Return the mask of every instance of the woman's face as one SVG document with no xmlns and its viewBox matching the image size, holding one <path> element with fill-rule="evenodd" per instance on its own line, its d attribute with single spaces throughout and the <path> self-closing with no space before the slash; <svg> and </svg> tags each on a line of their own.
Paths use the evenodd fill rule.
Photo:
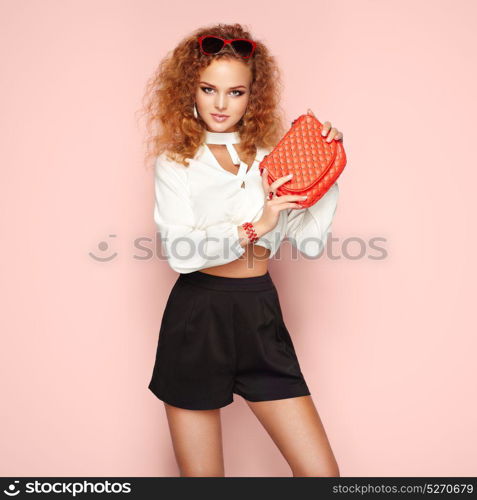
<svg viewBox="0 0 477 500">
<path fill-rule="evenodd" d="M 245 112 L 249 100 L 252 75 L 250 69 L 246 64 L 234 59 L 227 60 L 222 59 L 214 61 L 200 73 L 195 99 L 197 110 L 206 125 L 207 130 L 214 132 L 232 132 L 237 130 L 236 125 Z M 217 121 L 212 114 L 228 115 L 223 121 Z"/>
</svg>

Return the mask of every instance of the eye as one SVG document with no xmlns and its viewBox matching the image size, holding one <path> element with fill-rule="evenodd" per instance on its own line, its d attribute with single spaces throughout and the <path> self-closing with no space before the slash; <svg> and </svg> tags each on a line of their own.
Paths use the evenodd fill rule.
<svg viewBox="0 0 477 500">
<path fill-rule="evenodd" d="M 208 92 L 210 89 L 211 91 L 215 90 L 210 87 L 201 87 L 201 89 L 204 93 L 209 94 L 213 93 L 212 92 Z M 233 90 L 230 92 L 237 92 L 237 94 L 235 94 L 235 97 L 238 97 L 244 94 L 246 92 L 238 90 L 237 90 Z"/>
<path fill-rule="evenodd" d="M 208 90 L 214 90 L 209 87 L 201 87 L 202 91 L 204 91 L 204 93 L 208 94 L 210 93 L 206 91 Z"/>
</svg>

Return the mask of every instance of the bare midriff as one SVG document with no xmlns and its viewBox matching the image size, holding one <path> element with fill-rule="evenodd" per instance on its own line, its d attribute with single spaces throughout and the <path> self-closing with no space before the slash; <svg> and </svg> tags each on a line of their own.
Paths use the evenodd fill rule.
<svg viewBox="0 0 477 500">
<path fill-rule="evenodd" d="M 200 270 L 200 272 L 225 277 L 232 277 L 237 278 L 259 276 L 266 274 L 268 270 L 268 264 L 271 251 L 265 247 L 249 244 L 245 247 L 245 251 L 238 259 L 223 265 L 205 268 Z"/>
</svg>

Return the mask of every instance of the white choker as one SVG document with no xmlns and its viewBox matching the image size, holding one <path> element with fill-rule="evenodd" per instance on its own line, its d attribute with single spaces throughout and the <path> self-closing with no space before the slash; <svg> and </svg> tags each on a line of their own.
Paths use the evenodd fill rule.
<svg viewBox="0 0 477 500">
<path fill-rule="evenodd" d="M 238 132 L 213 132 L 206 130 L 205 133 L 205 137 L 204 142 L 207 144 L 235 144 L 240 143 L 240 137 Z"/>
</svg>

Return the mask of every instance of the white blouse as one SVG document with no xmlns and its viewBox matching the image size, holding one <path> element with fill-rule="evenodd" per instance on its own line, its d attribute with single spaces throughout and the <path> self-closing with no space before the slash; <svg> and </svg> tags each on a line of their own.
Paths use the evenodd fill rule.
<svg viewBox="0 0 477 500">
<path fill-rule="evenodd" d="M 160 234 L 161 243 L 171 268 L 179 273 L 189 273 L 198 270 L 227 263 L 235 260 L 245 253 L 245 248 L 240 245 L 238 226 L 247 221 L 254 222 L 261 217 L 265 199 L 259 167 L 260 160 L 273 149 L 257 148 L 257 155 L 250 169 L 239 157 L 232 144 L 240 141 L 236 133 L 217 133 L 206 131 L 205 139 L 188 166 L 167 159 L 165 152 L 158 156 L 155 162 L 155 195 L 154 220 Z M 284 238 L 288 238 L 291 244 L 308 257 L 318 257 L 325 245 L 337 207 L 339 189 L 336 181 L 323 197 L 309 208 L 281 210 L 276 227 L 258 239 L 255 244 L 271 250 L 270 258 L 274 256 Z M 237 175 L 223 169 L 206 143 L 225 144 L 235 165 L 240 163 Z"/>
</svg>

